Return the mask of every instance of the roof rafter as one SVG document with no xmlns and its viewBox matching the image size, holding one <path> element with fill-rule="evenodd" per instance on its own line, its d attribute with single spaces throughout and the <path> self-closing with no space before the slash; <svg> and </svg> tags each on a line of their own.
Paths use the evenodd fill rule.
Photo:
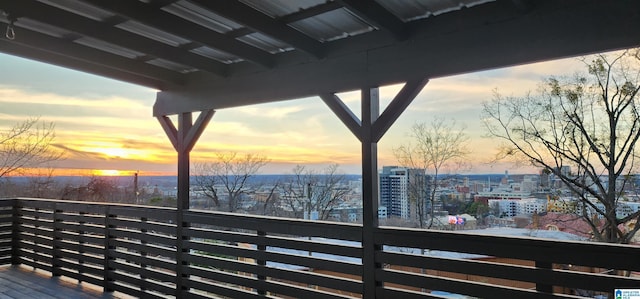
<svg viewBox="0 0 640 299">
<path fill-rule="evenodd" d="M 292 23 L 309 18 L 314 17 L 321 14 L 343 8 L 345 7 L 341 4 L 333 1 L 332 2 L 328 2 L 307 8 L 301 9 L 299 11 L 277 18 L 278 21 L 288 24 Z M 233 30 L 232 30 L 224 34 L 230 37 L 236 38 L 254 33 L 255 31 L 248 27 L 245 27 Z"/>
<path fill-rule="evenodd" d="M 320 42 L 290 27 L 285 23 L 272 18 L 242 3 L 235 1 L 190 0 L 193 2 L 218 14 L 248 27 L 257 32 L 260 32 L 289 44 L 297 49 L 310 54 L 318 58 L 324 57 L 324 45 Z"/>
<path fill-rule="evenodd" d="M 24 28 L 20 28 L 17 38 L 9 42 L 19 44 L 23 46 L 42 50 L 48 52 L 56 53 L 66 57 L 87 63 L 98 65 L 119 71 L 136 75 L 164 82 L 163 86 L 171 84 L 177 85 L 181 85 L 183 80 L 183 75 L 179 73 L 139 61 L 134 61 L 120 56 L 68 41 L 56 38 Z"/>
<path fill-rule="evenodd" d="M 80 16 L 72 13 L 30 0 L 13 1 L 9 0 L 0 0 L 0 9 L 15 15 L 19 16 L 16 26 L 19 26 L 19 19 L 24 17 L 48 24 L 73 32 L 77 32 L 85 36 L 91 37 L 125 48 L 144 53 L 147 53 L 166 60 L 204 70 L 216 75 L 222 76 L 226 76 L 227 72 L 227 66 L 222 63 L 216 62 L 199 55 L 123 30 L 104 23 Z"/>
<path fill-rule="evenodd" d="M 331 1 L 332 2 L 327 2 L 314 6 L 308 8 L 300 9 L 299 11 L 280 17 L 278 20 L 285 23 L 292 23 L 301 20 L 309 18 L 314 17 L 321 14 L 339 9 L 344 7 L 343 5 L 337 2 Z"/>
<path fill-rule="evenodd" d="M 98 75 L 116 79 L 126 82 L 157 89 L 163 89 L 167 86 L 166 82 L 119 70 L 95 64 L 87 64 L 86 62 L 39 49 L 25 46 L 5 39 L 0 39 L 0 52 L 1 52 L 29 59 L 43 62 Z"/>
<path fill-rule="evenodd" d="M 273 60 L 270 54 L 262 50 L 237 40 L 224 34 L 214 31 L 159 9 L 158 5 L 149 5 L 138 1 L 122 0 L 83 0 L 97 7 L 105 9 L 167 32 L 193 41 L 209 47 L 221 50 L 266 67 L 271 67 L 273 64 Z"/>
</svg>

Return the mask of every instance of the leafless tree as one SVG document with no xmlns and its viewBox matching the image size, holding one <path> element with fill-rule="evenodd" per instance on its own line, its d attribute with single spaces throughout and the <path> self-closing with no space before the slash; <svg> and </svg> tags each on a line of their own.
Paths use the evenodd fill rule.
<svg viewBox="0 0 640 299">
<path fill-rule="evenodd" d="M 26 187 L 27 196 L 31 197 L 40 198 L 51 198 L 57 192 L 56 183 L 54 179 L 54 168 L 49 168 L 47 169 L 40 169 L 35 175 L 31 176 L 28 180 L 28 184 Z"/>
<path fill-rule="evenodd" d="M 466 146 L 468 139 L 463 126 L 458 126 L 454 120 L 446 121 L 442 118 L 436 117 L 429 123 L 417 123 L 412 126 L 409 135 L 413 141 L 394 149 L 394 155 L 401 165 L 415 170 L 409 181 L 409 198 L 416 212 L 420 228 L 424 228 L 426 217 L 427 203 L 429 203 L 430 220 L 427 228 L 432 227 L 434 216 L 434 208 L 436 200 L 436 191 L 441 173 L 445 168 L 457 169 L 464 164 L 462 160 L 469 152 Z M 426 175 L 430 175 L 430 182 L 427 181 Z"/>
<path fill-rule="evenodd" d="M 293 170 L 293 176 L 289 181 L 282 184 L 283 192 L 283 198 L 281 199 L 288 208 L 293 211 L 295 218 L 311 217 L 312 212 L 318 212 L 318 220 L 327 220 L 335 208 L 342 202 L 349 191 L 344 185 L 345 181 L 345 176 L 339 172 L 339 164 L 332 164 L 319 172 L 309 169 L 305 166 L 297 165 Z"/>
<path fill-rule="evenodd" d="M 26 168 L 38 167 L 50 162 L 59 160 L 63 157 L 63 153 L 55 149 L 52 144 L 55 138 L 55 128 L 53 123 L 48 123 L 40 122 L 38 118 L 31 118 L 27 120 L 16 124 L 11 128 L 4 131 L 0 131 L 0 178 L 6 175 L 22 171 Z"/>
<path fill-rule="evenodd" d="M 278 216 L 278 210 L 276 206 L 279 200 L 279 192 L 281 185 L 280 181 L 276 181 L 268 184 L 258 184 L 261 186 L 256 186 L 256 193 L 260 192 L 259 198 L 260 199 L 256 198 L 255 214 L 267 215 Z M 254 195 L 258 198 L 258 193 Z"/>
<path fill-rule="evenodd" d="M 489 134 L 503 141 L 498 158 L 513 158 L 531 165 L 542 167 L 552 173 L 579 198 L 581 208 L 577 211 L 590 225 L 595 238 L 600 241 L 627 244 L 640 227 L 624 231 L 620 225 L 632 220 L 640 220 L 640 211 L 620 218 L 615 213 L 623 194 L 625 185 L 632 183 L 631 179 L 637 170 L 635 160 L 637 156 L 636 144 L 640 135 L 640 115 L 638 97 L 640 86 L 640 57 L 638 49 L 610 55 L 598 55 L 590 62 L 583 58 L 587 72 L 578 73 L 571 77 L 550 77 L 543 82 L 537 92 L 518 97 L 504 96 L 495 91 L 493 100 L 484 103 L 483 118 Z M 566 172 L 566 166 L 571 167 L 571 172 Z M 599 218 L 605 220 L 601 224 Z"/>
<path fill-rule="evenodd" d="M 216 161 L 207 163 L 197 163 L 194 165 L 196 186 L 199 186 L 207 197 L 213 200 L 215 206 L 221 209 L 221 195 L 226 196 L 225 200 L 227 204 L 227 211 L 232 212 L 239 210 L 242 206 L 242 199 L 246 192 L 247 183 L 249 179 L 258 173 L 260 169 L 269 163 L 269 159 L 263 155 L 255 154 L 247 154 L 241 157 L 235 152 L 216 153 Z"/>
<path fill-rule="evenodd" d="M 114 202 L 114 198 L 116 197 L 118 192 L 116 183 L 114 178 L 103 177 L 97 176 L 91 176 L 86 186 L 89 197 L 92 201 L 107 202 Z"/>
</svg>

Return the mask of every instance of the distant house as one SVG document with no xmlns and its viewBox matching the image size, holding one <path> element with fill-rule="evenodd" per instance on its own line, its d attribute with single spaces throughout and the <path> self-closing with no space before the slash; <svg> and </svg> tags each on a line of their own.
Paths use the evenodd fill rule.
<svg viewBox="0 0 640 299">
<path fill-rule="evenodd" d="M 548 213 L 538 214 L 533 214 L 531 223 L 525 227 L 526 229 L 535 230 L 561 231 L 583 237 L 588 239 L 592 239 L 593 235 L 591 227 L 582 216 L 572 214 L 549 212 Z"/>
</svg>

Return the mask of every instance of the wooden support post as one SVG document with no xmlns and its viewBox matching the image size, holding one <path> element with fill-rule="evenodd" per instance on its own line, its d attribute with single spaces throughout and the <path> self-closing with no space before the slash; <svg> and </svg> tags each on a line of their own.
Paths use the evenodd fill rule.
<svg viewBox="0 0 640 299">
<path fill-rule="evenodd" d="M 361 100 L 362 120 L 358 119 L 348 107 L 334 94 L 329 93 L 319 95 L 322 99 L 334 113 L 361 142 L 362 163 L 363 213 L 362 245 L 363 251 L 362 261 L 363 265 L 363 282 L 362 299 L 376 298 L 376 289 L 381 286 L 381 282 L 376 278 L 376 272 L 381 268 L 381 264 L 376 262 L 374 254 L 382 248 L 376 243 L 375 236 L 378 225 L 378 206 L 379 202 L 378 193 L 377 143 L 428 82 L 428 79 L 408 81 L 381 115 L 379 111 L 379 89 L 375 87 L 369 87 L 361 89 Z"/>
<path fill-rule="evenodd" d="M 379 115 L 379 92 L 378 88 L 368 88 L 362 90 L 362 128 L 361 132 L 362 164 L 363 227 L 362 238 L 363 255 L 362 259 L 363 265 L 363 298 L 375 298 L 376 289 L 379 285 L 375 272 L 381 267 L 375 260 L 375 253 L 381 249 L 375 244 L 374 235 L 374 231 L 378 226 L 378 190 L 377 141 L 374 141 L 372 132 L 373 124 L 377 119 Z"/>
<path fill-rule="evenodd" d="M 183 282 L 189 277 L 184 273 L 189 264 L 184 260 L 185 255 L 189 254 L 189 249 L 185 245 L 188 238 L 184 236 L 183 230 L 190 225 L 184 222 L 184 211 L 189 209 L 190 205 L 189 198 L 190 176 L 190 153 L 215 112 L 214 110 L 206 110 L 201 112 L 195 123 L 192 123 L 192 112 L 186 112 L 178 115 L 178 129 L 167 116 L 159 116 L 157 118 L 178 154 L 177 210 L 176 223 L 176 275 L 177 279 L 176 286 L 176 298 L 188 298 L 188 289 Z"/>
</svg>

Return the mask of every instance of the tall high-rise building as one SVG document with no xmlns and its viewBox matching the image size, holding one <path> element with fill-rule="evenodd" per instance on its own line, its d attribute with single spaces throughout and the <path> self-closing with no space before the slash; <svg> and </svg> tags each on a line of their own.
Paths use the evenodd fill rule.
<svg viewBox="0 0 640 299">
<path fill-rule="evenodd" d="M 426 176 L 424 170 L 418 169 L 412 169 L 404 167 L 392 166 L 384 166 L 379 176 L 380 200 L 380 206 L 386 207 L 388 217 L 398 217 L 404 219 L 417 219 L 417 209 L 422 209 L 426 214 L 427 208 L 427 203 L 428 185 L 430 181 L 430 177 Z"/>
</svg>

